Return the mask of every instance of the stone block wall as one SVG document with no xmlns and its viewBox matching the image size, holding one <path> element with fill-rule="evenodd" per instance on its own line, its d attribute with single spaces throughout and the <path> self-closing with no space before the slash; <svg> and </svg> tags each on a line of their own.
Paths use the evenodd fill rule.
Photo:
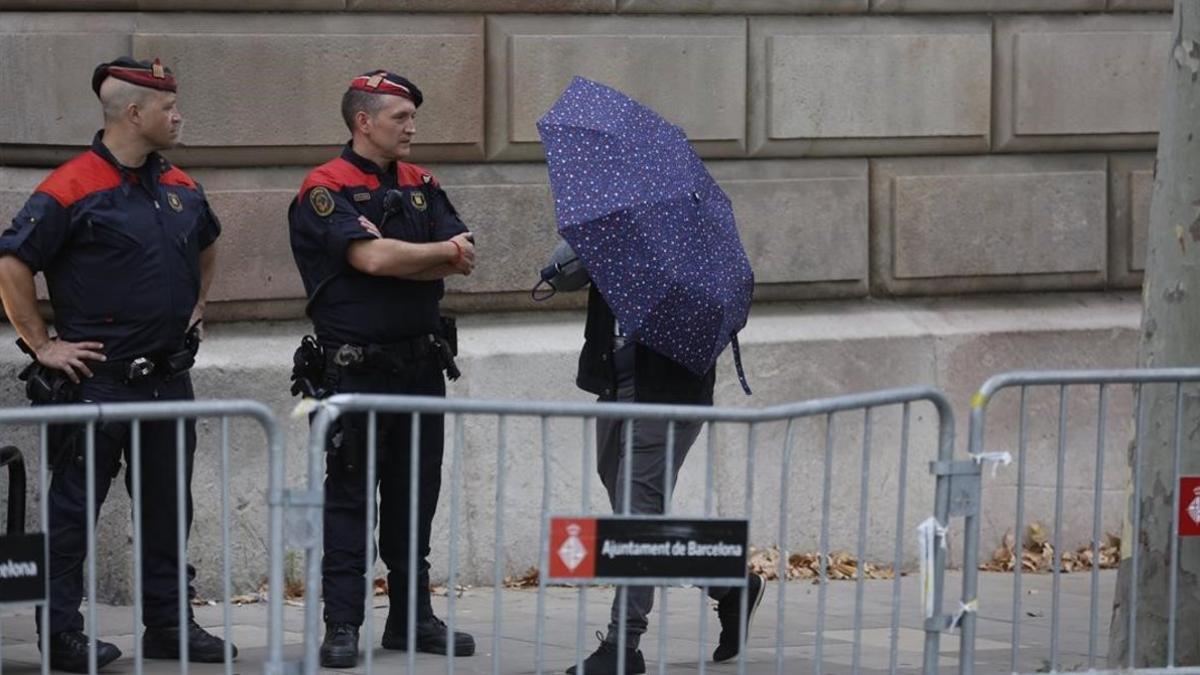
<svg viewBox="0 0 1200 675">
<path fill-rule="evenodd" d="M 227 229 L 215 298 L 217 318 L 298 318 L 302 291 L 286 245 L 286 207 L 307 168 L 333 155 L 346 136 L 336 107 L 346 80 L 369 67 L 385 66 L 411 75 L 426 91 L 413 160 L 433 167 L 481 240 L 480 273 L 452 284 L 450 303 L 462 309 L 535 309 L 526 292 L 553 239 L 554 217 L 535 123 L 574 74 L 594 78 L 626 91 L 683 127 L 731 196 L 758 277 L 758 300 L 1136 288 L 1140 282 L 1162 75 L 1169 36 L 1169 0 L 263 0 L 0 0 L 0 85 L 9 94 L 0 114 L 0 220 L 5 220 L 46 171 L 88 141 L 101 119 L 87 82 L 94 64 L 117 53 L 162 57 L 180 76 L 185 142 L 173 159 L 202 178 Z M 580 298 L 566 298 L 548 307 L 577 306 Z"/>
<path fill-rule="evenodd" d="M 883 387 L 927 384 L 947 390 L 958 412 L 959 448 L 965 447 L 967 400 L 985 378 L 1003 369 L 1131 366 L 1134 362 L 1160 94 L 1170 28 L 1171 0 L 0 0 L 0 222 L 6 223 L 50 168 L 79 151 L 102 121 L 88 82 L 94 64 L 122 53 L 163 58 L 180 77 L 185 142 L 171 157 L 203 183 L 225 227 L 210 319 L 274 319 L 271 323 L 214 323 L 195 377 L 200 396 L 265 400 L 286 419 L 288 354 L 304 330 L 302 288 L 287 243 L 286 209 L 308 168 L 333 156 L 346 138 L 337 105 L 347 80 L 369 68 L 386 67 L 410 75 L 425 91 L 413 160 L 434 169 L 479 241 L 480 267 L 471 277 L 452 281 L 447 305 L 473 314 L 463 319 L 463 378 L 449 389 L 457 397 L 587 400 L 573 385 L 573 366 L 582 336 L 582 314 L 543 310 L 582 307 L 579 293 L 536 305 L 527 293 L 555 240 L 553 207 L 534 123 L 575 74 L 624 89 L 684 128 L 731 199 L 758 282 L 752 320 L 740 340 L 755 398 L 742 397 L 726 356 L 721 365 L 717 404 L 761 406 Z M 493 508 L 480 496 L 465 527 L 467 578 L 486 583 L 491 555 L 505 555 L 507 574 L 534 565 L 537 504 L 523 502 L 503 551 L 488 539 Z M 1116 431 L 1105 454 L 1104 531 L 1119 531 L 1125 442 Z M 779 493 L 766 469 L 778 458 L 766 455 L 752 526 L 756 545 L 772 544 Z M 1014 492 L 1011 473 L 990 486 L 984 552 L 1004 534 Z M 740 505 L 737 440 L 722 438 L 726 476 L 717 487 L 717 503 Z M 486 496 L 493 480 L 489 442 L 472 441 L 479 462 L 465 484 Z M 1065 519 L 1070 533 L 1090 532 L 1090 499 L 1072 500 Z M 870 494 L 873 515 L 893 510 L 895 475 Z M 893 531 L 871 520 L 872 557 L 888 558 Z M 541 462 L 531 442 L 513 442 L 513 466 L 527 469 Z M 193 538 L 195 556 L 215 556 L 220 544 L 210 531 Z M 833 532 L 857 532 L 857 512 L 839 506 Z M 811 519 L 796 518 L 790 541 L 811 549 Z M 23 404 L 12 378 L 0 378 L 0 405 Z M 108 526 L 118 559 L 125 509 L 116 508 Z M 254 499 L 240 518 L 260 529 L 266 516 Z M 907 475 L 911 495 L 932 485 L 922 469 Z M 22 356 L 0 350 L 0 371 L 15 372 Z M 796 491 L 796 513 L 812 513 L 812 492 Z M 292 454 L 302 448 L 303 422 L 289 428 Z M 262 567 L 262 547 L 248 546 L 244 562 Z M 1095 448 L 1081 446 L 1070 455 L 1084 467 Z M 932 452 L 926 433 L 912 452 L 923 460 Z M 895 438 L 894 421 L 880 420 L 882 439 Z M 988 428 L 998 435 L 1016 429 L 1008 418 Z M 858 494 L 848 478 L 832 486 L 841 494 Z M 1083 421 L 1071 438 L 1095 438 Z M 437 549 L 435 568 L 444 571 L 445 548 Z"/>
</svg>

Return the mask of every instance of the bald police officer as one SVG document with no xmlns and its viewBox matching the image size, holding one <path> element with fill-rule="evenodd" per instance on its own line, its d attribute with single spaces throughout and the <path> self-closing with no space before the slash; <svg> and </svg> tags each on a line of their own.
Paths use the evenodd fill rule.
<svg viewBox="0 0 1200 675">
<path fill-rule="evenodd" d="M 342 98 L 342 116 L 353 137 L 338 157 L 311 171 L 288 212 L 293 253 L 308 295 L 307 312 L 313 322 L 316 342 L 306 341 L 297 354 L 299 389 L 311 395 L 351 392 L 445 396 L 444 370 L 455 378 L 451 332 L 438 311 L 445 277 L 470 274 L 476 264 L 473 240 L 437 181 L 423 168 L 407 163 L 422 93 L 411 81 L 381 69 L 354 78 Z M 367 550 L 364 532 L 367 498 L 374 499 L 375 486 L 366 486 L 365 417 L 343 416 L 330 439 L 325 489 L 323 579 L 326 631 L 320 653 L 322 667 L 349 668 L 357 663 L 359 627 L 363 621 Z M 382 640 L 383 648 L 407 650 L 410 517 L 410 415 L 378 415 L 379 552 L 389 571 L 390 610 Z M 439 494 L 443 448 L 443 419 L 439 413 L 420 417 L 418 491 L 415 649 L 420 651 L 463 656 L 474 654 L 474 638 L 464 633 L 449 635 L 446 625 L 433 614 L 429 591 L 430 530 Z"/>
<path fill-rule="evenodd" d="M 96 67 L 91 84 L 103 107 L 104 129 L 96 134 L 90 149 L 59 167 L 39 185 L 0 240 L 0 293 L 6 314 L 36 362 L 26 374 L 33 403 L 192 400 L 193 392 L 188 373 L 198 344 L 198 328 L 212 276 L 220 226 L 198 183 L 157 153 L 176 145 L 183 120 L 176 105 L 176 79 L 157 59 L 152 63 L 123 57 Z M 51 667 L 74 672 L 88 672 L 88 641 L 80 612 L 86 543 L 86 471 L 83 436 L 78 429 L 57 426 L 51 432 L 52 479 L 48 495 L 50 565 L 49 638 Z M 178 560 L 177 518 L 175 421 L 141 423 L 141 463 L 144 657 L 178 659 L 180 646 Z M 98 424 L 94 447 L 96 510 L 103 501 L 124 457 L 129 464 L 130 432 L 129 424 Z M 225 644 L 190 620 L 184 628 L 191 661 L 221 662 Z M 192 511 L 190 484 L 195 446 L 194 421 L 185 426 L 185 526 L 190 530 Z M 54 337 L 37 311 L 33 274 L 44 273 L 54 314 Z M 121 655 L 114 644 L 97 642 L 97 665 L 101 668 Z M 124 483 L 132 496 L 132 476 L 127 468 Z M 194 570 L 187 566 L 189 598 Z"/>
</svg>

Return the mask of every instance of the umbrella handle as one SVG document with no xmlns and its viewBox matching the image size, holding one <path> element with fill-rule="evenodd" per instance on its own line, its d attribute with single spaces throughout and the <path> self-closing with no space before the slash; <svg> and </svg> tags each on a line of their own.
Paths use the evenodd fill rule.
<svg viewBox="0 0 1200 675">
<path fill-rule="evenodd" d="M 531 291 L 531 299 L 536 302 L 541 302 L 549 299 L 557 293 L 557 289 L 546 279 L 542 277 Z M 543 285 L 547 286 L 549 290 L 548 292 L 544 290 L 539 291 Z"/>
<path fill-rule="evenodd" d="M 741 385 L 746 395 L 752 395 L 752 392 L 748 384 L 741 359 L 740 348 L 736 331 L 731 338 L 731 342 L 734 358 L 736 371 Z"/>
</svg>

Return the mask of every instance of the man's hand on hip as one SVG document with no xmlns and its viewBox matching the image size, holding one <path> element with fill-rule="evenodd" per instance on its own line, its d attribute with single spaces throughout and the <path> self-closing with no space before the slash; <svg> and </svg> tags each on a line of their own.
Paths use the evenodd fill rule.
<svg viewBox="0 0 1200 675">
<path fill-rule="evenodd" d="M 61 340 L 51 340 L 35 350 L 38 362 L 45 366 L 65 373 L 73 383 L 80 383 L 80 377 L 90 377 L 94 374 L 87 366 L 86 361 L 105 361 L 106 357 L 102 352 L 103 344 L 98 342 L 82 342 L 74 343 Z"/>
</svg>

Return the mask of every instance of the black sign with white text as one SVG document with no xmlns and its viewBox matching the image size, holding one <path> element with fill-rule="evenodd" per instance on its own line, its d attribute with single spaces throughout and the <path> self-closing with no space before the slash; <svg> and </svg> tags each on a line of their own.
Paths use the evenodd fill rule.
<svg viewBox="0 0 1200 675">
<path fill-rule="evenodd" d="M 45 601 L 46 566 L 45 561 L 45 537 L 43 533 L 31 533 L 0 536 L 0 603 L 33 603 Z"/>
<path fill-rule="evenodd" d="M 748 524 L 747 520 L 711 519 L 682 519 L 631 517 L 580 518 L 552 517 L 551 522 L 551 578 L 582 579 L 643 578 L 693 580 L 741 580 L 746 575 Z"/>
</svg>

